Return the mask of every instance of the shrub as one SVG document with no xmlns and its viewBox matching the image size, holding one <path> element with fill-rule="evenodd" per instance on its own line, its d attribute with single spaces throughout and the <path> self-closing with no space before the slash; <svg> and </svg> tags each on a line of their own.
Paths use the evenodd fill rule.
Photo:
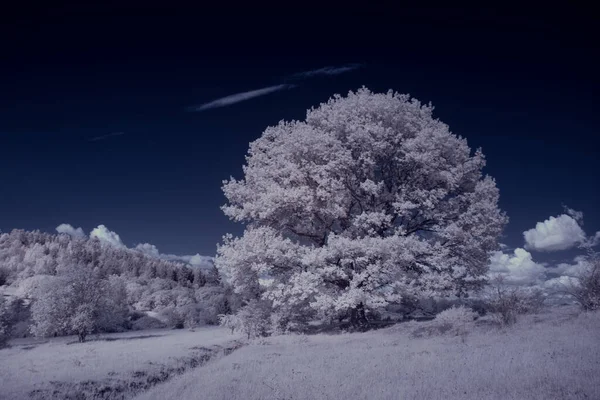
<svg viewBox="0 0 600 400">
<path fill-rule="evenodd" d="M 471 309 L 463 306 L 449 308 L 443 311 L 436 316 L 432 324 L 438 329 L 440 333 L 449 333 L 453 335 L 459 335 L 466 334 L 474 324 L 474 321 L 479 315 Z"/>
<path fill-rule="evenodd" d="M 487 305 L 494 318 L 502 325 L 510 325 L 516 323 L 518 314 L 534 313 L 538 312 L 543 305 L 545 299 L 542 290 L 535 288 L 526 288 L 512 287 L 506 284 L 502 276 L 493 278 L 487 296 Z"/>
<path fill-rule="evenodd" d="M 146 315 L 145 315 L 132 322 L 131 327 L 132 330 L 138 330 L 155 329 L 166 328 L 165 324 L 156 318 Z"/>
<path fill-rule="evenodd" d="M 168 327 L 174 329 L 183 329 L 184 325 L 185 317 L 174 307 L 170 306 L 163 309 L 158 313 L 158 318 Z"/>
<path fill-rule="evenodd" d="M 563 284 L 563 289 L 561 292 L 568 295 L 573 298 L 583 311 L 590 311 L 600 309 L 600 254 L 589 250 L 586 260 L 586 265 L 576 278 L 572 280 L 567 284 Z"/>
</svg>

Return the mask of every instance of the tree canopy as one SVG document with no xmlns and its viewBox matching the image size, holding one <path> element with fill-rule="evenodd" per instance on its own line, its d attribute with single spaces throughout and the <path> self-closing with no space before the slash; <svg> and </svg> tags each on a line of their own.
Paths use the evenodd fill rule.
<svg viewBox="0 0 600 400">
<path fill-rule="evenodd" d="M 337 95 L 318 107 L 308 110 L 305 121 L 282 122 L 265 130 L 260 138 L 250 144 L 242 179 L 224 181 L 223 190 L 228 202 L 221 208 L 232 220 L 247 223 L 243 237 L 226 236 L 218 251 L 217 266 L 247 302 L 259 298 L 270 301 L 274 310 L 290 317 L 309 314 L 328 316 L 352 315 L 354 320 L 364 318 L 365 310 L 378 309 L 409 294 L 463 294 L 482 285 L 487 271 L 490 252 L 497 248 L 497 239 L 508 219 L 498 206 L 499 192 L 492 177 L 484 176 L 485 157 L 480 149 L 472 152 L 465 139 L 451 133 L 447 125 L 432 116 L 433 108 L 406 95 L 390 92 L 379 94 L 363 88 L 344 96 Z"/>
</svg>

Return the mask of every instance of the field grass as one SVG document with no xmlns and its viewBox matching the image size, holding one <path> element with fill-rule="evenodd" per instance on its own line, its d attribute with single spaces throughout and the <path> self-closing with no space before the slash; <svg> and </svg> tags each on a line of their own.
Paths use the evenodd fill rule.
<svg viewBox="0 0 600 400">
<path fill-rule="evenodd" d="M 184 374 L 139 395 L 136 400 L 181 400 L 185 399 L 236 400 L 271 399 L 283 400 L 320 399 L 409 399 L 413 400 L 490 399 L 507 400 L 548 399 L 600 399 L 600 314 L 580 314 L 570 307 L 562 307 L 537 315 L 523 316 L 515 327 L 500 329 L 486 324 L 484 319 L 466 337 L 446 336 L 418 337 L 428 322 L 410 322 L 373 332 L 354 334 L 300 336 L 281 336 L 258 340 L 226 357 Z"/>
<path fill-rule="evenodd" d="M 228 329 L 214 327 L 205 327 L 192 332 L 187 330 L 153 330 L 91 336 L 86 343 L 77 343 L 77 337 L 65 337 L 41 340 L 29 338 L 13 340 L 10 347 L 0 350 L 0 400 L 89 398 L 106 399 L 130 398 L 135 394 L 184 371 L 202 364 L 209 359 L 223 355 L 224 350 L 238 345 L 234 342 L 239 336 L 230 334 Z"/>
<path fill-rule="evenodd" d="M 190 399 L 217 400 L 385 399 L 454 400 L 600 399 L 600 313 L 580 313 L 571 307 L 559 307 L 534 315 L 522 316 L 516 326 L 500 329 L 492 325 L 490 320 L 481 318 L 465 337 L 436 333 L 433 321 L 403 323 L 376 331 L 348 334 L 287 335 L 253 340 L 248 345 L 228 354 L 243 343 L 241 338 L 222 328 L 202 328 L 192 332 L 185 330 L 159 330 L 131 332 L 91 337 L 89 342 L 80 345 L 73 336 L 47 340 L 25 339 L 12 340 L 10 348 L 0 350 L 0 399 L 91 399 L 186 400 Z"/>
</svg>

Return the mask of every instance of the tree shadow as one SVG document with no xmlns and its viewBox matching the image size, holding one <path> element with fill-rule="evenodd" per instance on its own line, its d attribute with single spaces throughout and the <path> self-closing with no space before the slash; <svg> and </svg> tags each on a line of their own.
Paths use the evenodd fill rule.
<svg viewBox="0 0 600 400">
<path fill-rule="evenodd" d="M 84 343 L 90 342 L 103 341 L 111 342 L 116 341 L 125 341 L 152 338 L 166 336 L 164 335 L 159 335 L 156 334 L 152 335 L 142 335 L 126 337 L 113 337 L 97 338 L 86 340 Z M 73 342 L 68 342 L 67 345 L 75 344 L 81 342 L 77 341 L 71 341 Z"/>
</svg>

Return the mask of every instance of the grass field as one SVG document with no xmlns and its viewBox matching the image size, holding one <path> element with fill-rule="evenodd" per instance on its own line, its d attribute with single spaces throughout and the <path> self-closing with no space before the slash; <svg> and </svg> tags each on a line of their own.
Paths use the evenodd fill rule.
<svg viewBox="0 0 600 400">
<path fill-rule="evenodd" d="M 544 399 L 600 399 L 600 313 L 579 315 L 573 308 L 559 308 L 543 314 L 524 316 L 513 328 L 502 330 L 481 323 L 466 337 L 415 337 L 411 334 L 430 322 L 411 322 L 373 332 L 358 334 L 301 336 L 282 336 L 258 340 L 228 356 L 155 387 L 135 399 L 140 400 L 202 399 L 231 400 L 275 399 L 279 400 L 324 399 L 409 399 L 413 400 L 488 399 L 509 400 Z"/>
<path fill-rule="evenodd" d="M 65 337 L 42 340 L 29 338 L 13 340 L 10 347 L 0 351 L 0 400 L 48 399 L 82 398 L 75 395 L 81 394 L 85 398 L 128 398 L 141 391 L 188 369 L 198 366 L 210 358 L 222 355 L 223 349 L 234 346 L 231 342 L 239 338 L 223 328 L 207 327 L 192 332 L 187 330 L 153 330 L 91 336 L 85 344 L 77 343 L 77 337 Z"/>
<path fill-rule="evenodd" d="M 560 307 L 535 315 L 522 316 L 516 326 L 500 330 L 482 318 L 466 336 L 451 336 L 447 334 L 423 335 L 431 322 L 409 322 L 366 333 L 274 336 L 255 340 L 233 352 L 244 340 L 225 329 L 206 327 L 192 332 L 185 330 L 156 330 L 91 337 L 89 342 L 80 345 L 73 336 L 47 340 L 21 339 L 12 341 L 10 348 L 0 350 L 0 399 L 60 399 L 219 400 L 383 399 L 454 400 L 600 399 L 600 313 L 581 314 L 571 307 Z"/>
</svg>

